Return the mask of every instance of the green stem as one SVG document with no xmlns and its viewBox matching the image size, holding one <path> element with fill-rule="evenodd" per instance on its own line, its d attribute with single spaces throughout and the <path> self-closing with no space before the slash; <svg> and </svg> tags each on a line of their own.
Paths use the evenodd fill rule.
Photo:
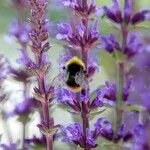
<svg viewBox="0 0 150 150">
<path fill-rule="evenodd" d="M 123 94 L 123 88 L 124 74 L 124 63 L 122 62 L 118 62 L 117 67 L 118 67 L 117 72 L 118 70 L 117 75 L 117 96 L 116 111 L 116 132 L 117 132 L 120 126 L 122 119 L 122 108 Z"/>
<path fill-rule="evenodd" d="M 26 134 L 26 123 L 23 123 L 22 126 L 23 130 L 22 128 L 22 149 L 25 150 L 26 148 L 25 142 Z"/>
</svg>

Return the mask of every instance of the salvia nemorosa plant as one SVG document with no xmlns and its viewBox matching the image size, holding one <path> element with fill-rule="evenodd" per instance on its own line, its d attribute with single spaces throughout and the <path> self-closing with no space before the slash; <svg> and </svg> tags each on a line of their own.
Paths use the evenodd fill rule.
<svg viewBox="0 0 150 150">
<path fill-rule="evenodd" d="M 54 27 L 57 31 L 56 36 L 57 44 L 61 41 L 61 45 L 65 50 L 60 54 L 60 58 L 57 62 L 59 67 L 57 76 L 51 82 L 48 77 L 52 74 L 50 61 L 48 57 L 51 51 L 50 37 L 50 33 L 55 34 L 51 29 L 47 11 L 48 7 L 52 2 L 44 0 L 12 0 L 12 5 L 17 10 L 18 18 L 12 22 L 9 31 L 9 35 L 17 40 L 19 47 L 20 58 L 16 62 L 21 66 L 18 68 L 12 67 L 3 56 L 0 56 L 0 100 L 1 106 L 8 101 L 11 96 L 4 88 L 5 80 L 16 81 L 21 85 L 21 101 L 17 103 L 11 112 L 1 107 L 1 115 L 3 116 L 5 125 L 7 125 L 7 119 L 14 116 L 18 116 L 17 119 L 22 125 L 22 135 L 18 144 L 13 139 L 13 135 L 10 134 L 8 128 L 6 131 L 9 143 L 5 144 L 1 143 L 0 147 L 5 150 L 16 150 L 20 148 L 24 150 L 31 149 L 40 149 L 54 150 L 55 146 L 54 141 L 60 138 L 64 145 L 68 143 L 73 145 L 70 149 L 78 149 L 91 150 L 97 149 L 104 150 L 108 149 L 117 150 L 150 150 L 150 93 L 150 85 L 149 74 L 150 72 L 149 37 L 144 37 L 143 30 L 147 31 L 147 27 L 140 25 L 145 21 L 150 21 L 150 10 L 148 9 L 136 12 L 134 8 L 136 4 L 135 0 L 124 0 L 123 3 L 118 0 L 112 0 L 112 6 L 98 6 L 94 0 L 60 0 L 61 4 L 69 13 L 69 17 L 65 20 Z M 103 65 L 99 59 L 101 52 L 105 53 L 113 59 L 107 61 L 115 64 L 115 73 L 113 80 L 108 78 L 101 86 L 100 82 L 93 80 L 95 76 L 101 75 L 101 67 Z M 65 125 L 64 122 L 55 126 L 54 121 L 58 118 L 53 117 L 51 107 L 55 103 L 63 105 L 69 113 L 77 118 L 75 122 Z M 34 136 L 28 137 L 28 126 L 30 126 L 31 119 L 34 112 L 38 112 L 40 117 L 39 122 L 33 130 L 41 130 L 41 137 Z M 101 21 L 109 22 L 108 26 L 115 31 L 106 36 L 101 29 Z M 107 113 L 108 109 L 111 113 L 107 119 L 103 112 Z M 98 86 L 95 90 L 91 85 L 96 83 Z M 62 150 L 67 148 L 60 147 Z"/>
</svg>

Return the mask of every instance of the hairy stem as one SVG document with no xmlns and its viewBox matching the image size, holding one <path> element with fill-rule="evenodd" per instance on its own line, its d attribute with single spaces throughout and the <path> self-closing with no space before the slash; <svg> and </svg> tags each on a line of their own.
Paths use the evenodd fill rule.
<svg viewBox="0 0 150 150">
<path fill-rule="evenodd" d="M 39 84 L 39 88 L 42 93 L 44 94 L 45 100 L 46 101 L 42 102 L 42 109 L 43 115 L 43 119 L 46 124 L 48 128 L 50 128 L 54 126 L 53 118 L 50 117 L 49 108 L 49 100 L 48 100 L 45 88 L 45 81 L 44 76 L 43 78 L 39 78 L 38 80 Z M 50 137 L 51 136 L 46 136 L 47 150 L 53 150 L 53 138 L 52 136 Z"/>
<path fill-rule="evenodd" d="M 123 114 L 122 109 L 123 95 L 124 79 L 124 74 L 125 76 L 124 72 L 125 68 L 124 63 L 121 59 L 121 62 L 120 60 L 118 61 L 117 59 L 117 96 L 116 111 L 116 134 L 120 126 L 122 119 L 122 112 Z M 122 23 L 121 28 L 122 45 L 122 51 L 124 51 L 127 43 L 128 31 L 129 33 L 128 28 L 128 26 L 126 24 Z"/>
<path fill-rule="evenodd" d="M 86 102 L 82 102 L 82 110 L 81 114 L 83 129 L 83 133 L 86 140 L 86 129 L 89 128 L 89 115 L 88 104 Z M 87 70 L 87 66 L 88 56 L 88 51 L 85 47 L 82 51 L 82 59 L 85 65 L 86 70 Z M 86 89 L 82 89 L 82 93 L 83 91 L 85 95 L 89 95 L 88 83 L 87 82 L 87 87 L 84 88 Z M 85 144 L 86 145 L 84 149 L 87 150 L 91 150 L 91 148 L 87 148 L 89 147 Z"/>
</svg>

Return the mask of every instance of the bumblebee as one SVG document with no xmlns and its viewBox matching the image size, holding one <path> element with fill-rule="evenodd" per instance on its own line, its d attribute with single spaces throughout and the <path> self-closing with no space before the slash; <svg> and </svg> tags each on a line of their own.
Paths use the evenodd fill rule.
<svg viewBox="0 0 150 150">
<path fill-rule="evenodd" d="M 82 88 L 85 84 L 85 80 L 86 82 L 85 78 L 86 72 L 85 65 L 82 60 L 77 57 L 74 57 L 72 58 L 68 61 L 66 63 L 64 67 L 63 66 L 64 73 L 65 71 L 64 75 L 64 79 L 66 87 L 70 90 L 74 92 L 80 92 Z"/>
</svg>

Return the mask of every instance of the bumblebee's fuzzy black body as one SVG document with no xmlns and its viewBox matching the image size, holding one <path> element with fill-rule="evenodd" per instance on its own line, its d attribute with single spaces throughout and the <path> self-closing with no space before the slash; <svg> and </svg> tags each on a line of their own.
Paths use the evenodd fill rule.
<svg viewBox="0 0 150 150">
<path fill-rule="evenodd" d="M 79 74 L 84 74 L 84 70 L 85 68 L 84 64 L 81 59 L 77 58 L 78 57 L 74 57 L 68 61 L 65 68 L 66 68 L 67 75 L 66 84 L 68 88 L 75 92 L 77 92 L 81 90 L 81 85 L 76 82 L 76 78 L 78 75 L 78 79 L 79 77 L 80 79 Z"/>
</svg>

